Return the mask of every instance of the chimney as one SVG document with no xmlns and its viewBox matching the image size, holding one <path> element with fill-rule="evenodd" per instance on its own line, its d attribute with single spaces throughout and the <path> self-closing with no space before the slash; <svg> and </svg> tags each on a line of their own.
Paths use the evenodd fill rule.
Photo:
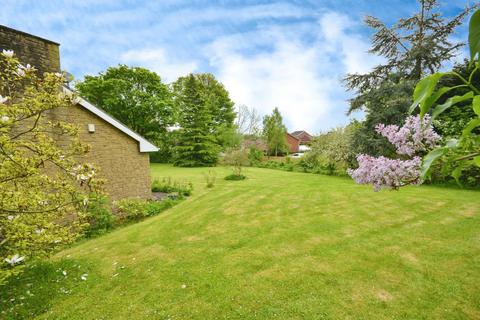
<svg viewBox="0 0 480 320">
<path fill-rule="evenodd" d="M 0 25 L 0 51 L 5 50 L 12 50 L 23 65 L 29 64 L 37 69 L 40 77 L 45 72 L 60 72 L 60 65 L 59 44 L 55 42 L 46 39 L 4 26 Z"/>
</svg>

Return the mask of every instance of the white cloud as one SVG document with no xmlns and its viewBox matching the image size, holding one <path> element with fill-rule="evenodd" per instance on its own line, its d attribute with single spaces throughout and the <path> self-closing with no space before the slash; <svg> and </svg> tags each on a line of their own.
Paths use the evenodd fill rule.
<svg viewBox="0 0 480 320">
<path fill-rule="evenodd" d="M 168 82 L 174 81 L 179 77 L 195 71 L 198 67 L 196 62 L 180 62 L 174 61 L 167 57 L 167 54 L 165 50 L 161 48 L 154 49 L 136 49 L 125 52 L 121 55 L 120 60 L 123 63 L 134 66 L 139 66 L 144 67 L 156 72 L 161 76 L 163 81 Z"/>
<path fill-rule="evenodd" d="M 336 13 L 326 13 L 319 20 L 317 32 L 309 30 L 309 32 L 318 35 L 311 41 L 303 41 L 304 31 L 292 27 L 259 29 L 252 32 L 227 36 L 214 41 L 207 52 L 210 57 L 210 64 L 217 70 L 216 74 L 229 91 L 233 100 L 238 103 L 254 107 L 264 114 L 270 113 L 273 107 L 278 107 L 284 116 L 289 130 L 305 129 L 314 132 L 346 123 L 347 95 L 340 81 L 346 72 L 365 72 L 378 61 L 366 52 L 368 48 L 368 39 L 363 39 L 351 30 L 346 16 Z M 258 50 L 263 47 L 268 49 Z"/>
</svg>

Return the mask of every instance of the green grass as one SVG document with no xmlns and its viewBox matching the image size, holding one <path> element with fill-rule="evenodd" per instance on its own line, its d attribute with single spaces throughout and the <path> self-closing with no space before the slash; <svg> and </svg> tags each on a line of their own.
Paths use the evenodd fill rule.
<svg viewBox="0 0 480 320">
<path fill-rule="evenodd" d="M 206 189 L 203 175 L 208 169 L 196 168 L 190 169 L 174 168 L 163 165 L 152 165 L 153 177 L 170 177 L 192 181 L 195 188 L 191 197 L 160 215 L 92 240 L 82 242 L 56 255 L 51 261 L 28 269 L 22 279 L 13 283 L 14 293 L 2 294 L 3 300 L 16 294 L 16 302 L 1 302 L 0 309 L 6 310 L 16 304 L 18 312 L 39 314 L 38 319 L 467 319 L 480 318 L 480 192 L 427 186 L 405 188 L 398 192 L 386 191 L 375 193 L 369 187 L 356 185 L 350 179 L 255 168 L 246 170 L 247 179 L 243 181 L 226 181 L 222 178 L 231 172 L 226 168 L 216 168 L 217 182 L 213 188 Z M 18 305 L 18 295 L 28 291 L 34 296 L 24 294 L 23 306 Z M 89 273 L 86 282 L 79 279 L 82 273 Z M 62 269 L 67 271 L 67 278 L 61 274 Z"/>
</svg>

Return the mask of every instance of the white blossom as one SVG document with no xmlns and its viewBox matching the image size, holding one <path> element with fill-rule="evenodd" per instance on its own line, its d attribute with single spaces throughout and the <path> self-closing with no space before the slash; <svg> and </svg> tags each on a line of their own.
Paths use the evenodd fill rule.
<svg viewBox="0 0 480 320">
<path fill-rule="evenodd" d="M 2 53 L 5 57 L 9 58 L 13 57 L 14 53 L 14 51 L 12 50 L 6 50 L 4 48 Z"/>
<path fill-rule="evenodd" d="M 67 276 L 67 272 L 64 270 L 63 269 L 62 274 L 65 276 Z"/>
<path fill-rule="evenodd" d="M 8 99 L 8 97 L 3 97 L 1 94 L 0 97 L 0 104 L 4 104 Z"/>
<path fill-rule="evenodd" d="M 7 116 L 3 116 L 0 118 L 1 122 L 7 122 L 11 119 Z"/>
<path fill-rule="evenodd" d="M 80 278 L 81 280 L 86 281 L 87 279 L 88 274 L 83 274 Z"/>
<path fill-rule="evenodd" d="M 17 69 L 17 73 L 16 71 L 17 75 L 19 75 L 20 77 L 24 77 L 25 75 L 25 70 L 24 72 L 23 68 L 19 67 Z"/>
<path fill-rule="evenodd" d="M 56 71 L 55 76 L 59 78 L 63 78 L 63 74 L 58 72 L 57 73 Z"/>
<path fill-rule="evenodd" d="M 6 258 L 3 260 L 12 266 L 21 262 L 24 260 L 24 256 L 20 256 L 17 254 L 16 254 L 10 258 Z"/>
</svg>

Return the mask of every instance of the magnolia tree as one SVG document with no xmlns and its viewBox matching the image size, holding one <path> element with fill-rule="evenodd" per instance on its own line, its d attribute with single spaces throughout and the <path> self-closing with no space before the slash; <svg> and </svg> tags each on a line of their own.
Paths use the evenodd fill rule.
<svg viewBox="0 0 480 320">
<path fill-rule="evenodd" d="M 62 93 L 64 80 L 62 74 L 45 73 L 42 78 L 37 77 L 37 70 L 29 65 L 22 65 L 12 51 L 4 50 L 0 55 L 0 285 L 5 284 L 8 277 L 20 273 L 24 263 L 32 259 L 44 257 L 61 245 L 71 242 L 79 236 L 86 225 L 86 207 L 89 201 L 93 201 L 99 191 L 101 181 L 95 178 L 95 169 L 92 165 L 77 161 L 89 149 L 79 141 L 76 126 L 54 120 L 51 115 L 54 109 L 71 107 L 76 97 Z"/>
<path fill-rule="evenodd" d="M 374 185 L 375 191 L 384 187 L 396 189 L 404 185 L 420 183 L 429 176 L 432 166 L 436 165 L 447 169 L 458 182 L 464 168 L 471 166 L 480 166 L 480 89 L 474 85 L 474 78 L 478 76 L 480 68 L 480 9 L 472 15 L 469 26 L 469 42 L 472 71 L 467 79 L 454 71 L 449 72 L 435 73 L 419 81 L 415 88 L 413 96 L 414 101 L 409 110 L 411 114 L 419 108 L 419 116 L 410 116 L 403 127 L 378 125 L 376 131 L 386 137 L 395 147 L 401 159 L 390 159 L 383 157 L 376 158 L 366 155 L 358 155 L 359 168 L 355 170 L 349 170 L 349 174 L 359 183 Z M 473 110 L 472 117 L 459 134 L 459 138 L 441 141 L 439 136 L 432 129 L 431 122 L 446 110 L 460 103 L 465 107 Z M 455 77 L 459 79 L 461 84 L 454 86 L 439 86 L 440 80 L 444 77 Z M 461 93 L 447 99 L 443 98 L 447 93 L 456 91 Z"/>
</svg>

